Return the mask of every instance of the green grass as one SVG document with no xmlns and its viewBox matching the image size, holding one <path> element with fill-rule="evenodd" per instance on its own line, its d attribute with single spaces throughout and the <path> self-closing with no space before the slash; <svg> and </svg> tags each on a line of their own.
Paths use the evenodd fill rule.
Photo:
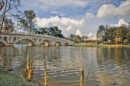
<svg viewBox="0 0 130 86">
<path fill-rule="evenodd" d="M 80 47 L 82 46 L 89 47 L 93 47 L 95 45 L 93 44 L 81 43 L 77 43 L 72 46 Z"/>
<path fill-rule="evenodd" d="M 0 86 L 39 86 L 34 84 L 35 83 L 29 82 L 25 79 L 16 74 L 12 73 L 9 72 L 4 69 L 5 68 L 0 67 Z"/>
<path fill-rule="evenodd" d="M 73 44 L 73 46 L 78 47 L 130 47 L 130 45 L 126 45 L 118 44 L 119 45 L 113 44 L 95 44 L 83 43 L 77 43 Z"/>
</svg>

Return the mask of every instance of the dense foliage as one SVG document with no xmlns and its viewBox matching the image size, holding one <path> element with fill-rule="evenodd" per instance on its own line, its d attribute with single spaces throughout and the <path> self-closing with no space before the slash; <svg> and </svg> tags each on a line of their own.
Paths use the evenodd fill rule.
<svg viewBox="0 0 130 86">
<path fill-rule="evenodd" d="M 71 34 L 70 36 L 70 40 L 74 41 L 76 43 L 82 42 L 86 42 L 86 41 L 88 38 L 88 36 L 83 35 L 85 36 L 83 36 Z"/>
<path fill-rule="evenodd" d="M 107 26 L 101 25 L 100 25 L 98 29 L 97 34 L 98 41 L 104 43 L 119 44 L 126 44 L 130 42 L 130 22 L 128 26 L 123 24 L 120 26 L 111 26 L 105 25 Z"/>
<path fill-rule="evenodd" d="M 35 27 L 34 32 L 40 34 L 44 34 L 57 37 L 64 38 L 63 34 L 61 32 L 63 31 L 59 30 L 60 29 L 56 26 L 52 27 L 46 28 L 48 27 L 37 29 Z"/>
</svg>

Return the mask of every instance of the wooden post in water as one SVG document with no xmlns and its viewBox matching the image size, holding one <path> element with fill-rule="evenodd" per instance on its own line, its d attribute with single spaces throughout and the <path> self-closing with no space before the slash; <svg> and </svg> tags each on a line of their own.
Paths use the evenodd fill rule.
<svg viewBox="0 0 130 86">
<path fill-rule="evenodd" d="M 26 73 L 29 69 L 29 59 L 27 54 L 26 63 L 26 67 L 25 71 Z"/>
<path fill-rule="evenodd" d="M 28 81 L 32 80 L 31 79 L 32 71 L 32 67 L 33 61 L 29 59 L 28 54 L 27 56 L 26 63 L 25 76 Z"/>
<path fill-rule="evenodd" d="M 46 70 L 46 61 L 44 59 L 44 86 L 48 86 L 48 82 Z"/>
<path fill-rule="evenodd" d="M 82 66 L 80 69 L 80 86 L 84 86 L 84 70 Z"/>
</svg>

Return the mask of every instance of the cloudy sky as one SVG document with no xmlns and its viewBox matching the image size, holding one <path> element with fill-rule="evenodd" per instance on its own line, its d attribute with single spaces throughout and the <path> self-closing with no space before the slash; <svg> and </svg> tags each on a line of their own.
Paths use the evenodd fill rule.
<svg viewBox="0 0 130 86">
<path fill-rule="evenodd" d="M 86 35 L 90 36 L 88 37 L 92 39 L 96 38 L 95 37 L 95 34 L 97 30 L 99 25 L 103 24 L 104 25 L 113 25 L 128 24 L 126 23 L 130 22 L 130 0 L 21 0 L 21 6 L 20 8 L 22 11 L 27 10 L 34 10 L 37 16 L 36 18 L 37 24 L 39 27 L 43 27 L 58 26 L 60 30 L 61 29 L 63 34 L 67 37 L 71 34 Z"/>
</svg>

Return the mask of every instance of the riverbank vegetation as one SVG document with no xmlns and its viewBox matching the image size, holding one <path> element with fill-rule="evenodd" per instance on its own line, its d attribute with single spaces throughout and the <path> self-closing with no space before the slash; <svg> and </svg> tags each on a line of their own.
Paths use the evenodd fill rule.
<svg viewBox="0 0 130 86">
<path fill-rule="evenodd" d="M 130 47 L 130 45 L 121 44 L 115 45 L 117 44 L 105 44 L 101 43 L 99 44 L 87 43 L 76 43 L 74 44 L 73 45 L 73 46 L 78 47 Z"/>
<path fill-rule="evenodd" d="M 120 26 L 111 26 L 105 25 L 107 26 L 101 25 L 100 25 L 98 29 L 97 34 L 98 43 L 113 44 L 126 44 L 130 43 L 130 22 L 129 25 L 125 25 L 123 24 Z"/>
<path fill-rule="evenodd" d="M 4 70 L 6 69 L 0 66 L 0 86 L 39 86 L 37 85 L 32 83 L 27 81 L 27 80 L 23 78 L 16 74 L 9 72 L 11 71 Z"/>
</svg>

